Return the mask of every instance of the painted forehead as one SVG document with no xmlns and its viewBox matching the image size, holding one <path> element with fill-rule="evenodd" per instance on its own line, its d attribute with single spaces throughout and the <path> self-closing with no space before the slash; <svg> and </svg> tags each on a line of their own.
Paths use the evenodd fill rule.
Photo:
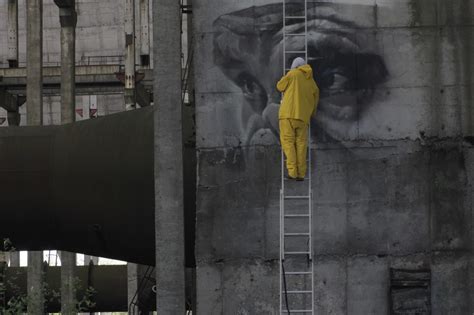
<svg viewBox="0 0 474 315">
<path fill-rule="evenodd" d="M 279 51 L 268 51 L 280 45 L 283 37 L 282 30 L 283 22 L 282 7 L 281 3 L 259 6 L 255 6 L 223 15 L 216 19 L 213 24 L 214 30 L 214 44 L 215 60 L 218 65 L 226 64 L 229 60 L 235 65 L 243 66 L 250 64 L 260 64 L 270 62 L 271 56 L 277 54 Z M 309 45 L 321 49 L 329 49 L 336 46 L 339 52 L 357 52 L 361 50 L 357 44 L 356 35 L 357 24 L 342 17 L 340 13 L 345 6 L 326 3 L 308 3 L 308 14 L 309 26 L 308 33 Z M 305 24 L 296 20 L 287 24 L 287 30 L 299 33 Z M 301 15 L 302 7 L 297 4 L 286 6 L 291 15 Z M 362 6 L 349 5 L 353 8 Z M 317 53 L 313 48 L 313 54 Z"/>
<path fill-rule="evenodd" d="M 281 29 L 283 24 L 282 17 L 282 3 L 276 3 L 260 6 L 255 6 L 222 15 L 214 23 L 214 27 L 219 28 L 224 28 L 231 32 L 244 33 L 273 30 L 277 31 Z M 359 12 L 358 16 L 364 15 L 373 10 L 373 7 L 364 5 L 326 3 L 308 3 L 308 20 L 311 20 L 313 25 L 317 25 L 314 20 L 330 22 L 318 25 L 324 28 L 359 28 L 363 26 L 358 24 L 349 18 L 354 16 L 354 11 Z M 304 9 L 302 5 L 295 3 L 286 4 L 287 11 L 287 15 L 303 15 Z M 351 15 L 347 14 L 350 11 Z"/>
</svg>

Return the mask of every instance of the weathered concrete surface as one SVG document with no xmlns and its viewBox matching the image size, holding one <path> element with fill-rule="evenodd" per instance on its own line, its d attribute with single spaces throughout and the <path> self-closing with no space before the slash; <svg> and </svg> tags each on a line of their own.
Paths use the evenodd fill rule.
<svg viewBox="0 0 474 315">
<path fill-rule="evenodd" d="M 444 143 L 429 145 L 408 141 L 399 141 L 347 148 L 325 147 L 316 148 L 314 212 L 314 241 L 316 277 L 316 305 L 320 313 L 337 314 L 345 313 L 364 314 L 377 314 L 388 310 L 389 267 L 431 267 L 433 275 L 433 290 L 439 290 L 435 280 L 449 270 L 463 275 L 465 284 L 455 287 L 456 294 L 466 297 L 463 310 L 469 309 L 468 268 L 447 263 L 440 266 L 428 262 L 439 254 L 446 252 L 468 262 L 470 256 L 471 228 L 470 197 L 466 196 L 466 170 L 462 159 L 465 149 L 455 143 Z M 240 265 L 266 263 L 270 271 L 263 275 L 256 272 L 256 283 L 267 282 L 267 291 L 272 289 L 274 295 L 262 296 L 264 290 L 256 290 L 252 296 L 266 307 L 277 304 L 278 280 L 278 206 L 279 180 L 278 176 L 279 158 L 277 148 L 256 147 L 246 152 L 238 149 L 218 150 L 202 150 L 199 155 L 201 171 L 199 177 L 197 222 L 198 305 L 200 311 L 211 312 L 215 309 L 236 310 L 226 296 L 235 293 L 205 288 L 217 278 L 226 285 L 223 273 L 227 265 Z M 261 309 L 251 307 L 252 303 L 246 301 L 237 309 L 251 312 Z M 411 258 L 416 262 L 396 263 L 403 257 Z M 433 299 L 433 312 L 440 303 L 436 295 Z M 449 309 L 456 314 L 464 313 Z M 242 154 L 248 154 L 245 161 Z"/>
<path fill-rule="evenodd" d="M 154 95 L 155 101 L 154 124 L 155 220 L 156 274 L 157 289 L 156 293 L 157 305 L 157 314 L 181 314 L 185 312 L 185 271 L 184 230 L 183 177 L 183 160 L 181 86 L 181 37 L 180 4 L 174 0 L 161 0 L 155 2 L 153 12 L 154 42 L 161 44 L 154 46 Z"/>
<path fill-rule="evenodd" d="M 43 251 L 29 251 L 28 254 L 27 284 L 27 294 L 28 298 L 27 303 L 27 310 L 28 314 L 40 315 L 44 314 L 45 300 L 44 292 L 43 288 L 44 282 L 44 276 Z"/>
<path fill-rule="evenodd" d="M 42 0 L 27 1 L 27 86 L 26 90 L 27 102 L 26 106 L 27 114 L 27 124 L 30 126 L 39 126 L 43 124 L 43 94 L 42 92 L 43 86 L 42 76 L 43 62 L 43 1 Z M 43 314 L 44 310 L 43 271 L 43 251 L 32 251 L 28 253 L 28 295 L 27 310 L 29 314 Z"/>
<path fill-rule="evenodd" d="M 71 1 L 62 1 L 56 0 L 55 2 L 60 9 L 59 16 L 61 27 L 61 123 L 69 123 L 75 121 L 75 83 L 75 63 L 76 51 L 75 53 L 77 14 L 75 8 L 75 0 Z"/>
<path fill-rule="evenodd" d="M 61 28 L 61 124 L 74 123 L 76 115 L 75 110 L 75 87 L 76 83 L 75 78 L 75 52 L 76 32 L 77 16 L 75 8 L 75 0 L 66 1 L 54 0 L 59 9 L 59 17 Z M 65 314 L 71 314 L 76 312 L 77 297 L 75 276 L 76 258 L 76 253 L 62 251 L 61 254 L 61 312 Z"/>
<path fill-rule="evenodd" d="M 7 59 L 10 67 L 14 67 L 18 66 L 18 2 L 15 0 L 8 0 L 8 55 Z"/>
<path fill-rule="evenodd" d="M 135 0 L 126 0 L 125 3 L 124 28 L 125 34 L 125 83 L 124 101 L 125 103 L 126 109 L 134 109 L 136 105 L 135 86 L 135 66 L 136 62 L 135 57 L 135 53 L 136 49 L 135 44 Z"/>
<path fill-rule="evenodd" d="M 43 65 L 43 0 L 36 0 L 27 2 L 27 66 L 26 70 L 27 84 L 27 125 L 42 125 L 43 119 L 43 92 L 42 94 L 43 86 Z"/>
<path fill-rule="evenodd" d="M 76 294 L 77 294 L 75 269 L 76 265 L 76 254 L 74 253 L 62 251 L 60 252 L 61 258 L 61 285 L 60 289 L 61 295 L 61 312 L 64 314 L 72 314 L 76 312 L 76 305 L 78 301 Z"/>
<path fill-rule="evenodd" d="M 474 51 L 473 2 L 468 0 L 446 1 L 415 1 L 362 0 L 311 2 L 309 6 L 309 58 L 322 93 L 318 116 L 313 123 L 313 240 L 315 276 L 315 310 L 317 314 L 385 314 L 390 312 L 390 268 L 431 269 L 431 314 L 469 314 L 473 312 L 474 283 L 472 182 L 474 173 L 474 158 L 472 154 L 474 69 L 472 58 Z M 198 165 L 196 253 L 198 314 L 273 314 L 278 312 L 278 256 L 280 165 L 277 122 L 279 95 L 273 86 L 281 74 L 281 2 L 268 0 L 254 1 L 194 1 L 194 22 L 196 43 L 195 68 Z"/>
</svg>

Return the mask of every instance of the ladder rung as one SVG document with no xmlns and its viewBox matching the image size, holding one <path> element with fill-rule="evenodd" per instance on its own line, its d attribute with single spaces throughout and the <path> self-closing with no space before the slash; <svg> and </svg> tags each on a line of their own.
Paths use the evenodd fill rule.
<svg viewBox="0 0 474 315">
<path fill-rule="evenodd" d="M 311 234 L 309 233 L 284 233 L 284 236 L 308 236 Z"/>
<path fill-rule="evenodd" d="M 288 310 L 282 310 L 283 313 L 289 313 L 289 312 L 292 313 L 312 313 L 312 310 L 291 310 L 288 312 Z"/>
<path fill-rule="evenodd" d="M 302 275 L 313 274 L 309 271 L 305 272 L 285 272 L 285 275 Z"/>
<path fill-rule="evenodd" d="M 298 53 L 300 54 L 304 54 L 307 52 L 305 51 L 292 50 L 288 51 L 285 51 L 285 53 L 290 53 L 294 54 Z"/>
<path fill-rule="evenodd" d="M 288 159 L 284 158 L 284 162 L 287 162 L 287 160 Z M 308 158 L 307 160 L 306 158 L 306 162 L 309 162 Z M 291 70 L 290 68 L 289 70 Z"/>
<path fill-rule="evenodd" d="M 285 255 L 309 255 L 310 253 L 311 252 L 306 252 L 306 251 L 304 252 L 284 252 Z"/>
<path fill-rule="evenodd" d="M 296 218 L 305 217 L 309 217 L 309 214 L 288 214 L 283 216 L 286 218 Z"/>
<path fill-rule="evenodd" d="M 289 178 L 285 177 L 284 180 L 288 180 L 286 181 L 291 180 Z M 307 177 L 305 177 L 304 180 L 309 180 L 309 178 Z M 291 179 L 292 181 L 294 180 L 292 179 Z"/>
<path fill-rule="evenodd" d="M 309 196 L 307 195 L 303 196 L 284 196 L 284 199 L 309 199 Z"/>
<path fill-rule="evenodd" d="M 310 294 L 313 292 L 309 290 L 298 291 L 292 290 L 294 291 L 285 291 L 283 290 L 284 293 L 291 294 Z"/>
<path fill-rule="evenodd" d="M 306 19 L 306 16 L 285 16 L 286 19 Z"/>
<path fill-rule="evenodd" d="M 290 33 L 286 33 L 285 36 L 306 36 L 306 34 L 302 34 Z"/>
</svg>

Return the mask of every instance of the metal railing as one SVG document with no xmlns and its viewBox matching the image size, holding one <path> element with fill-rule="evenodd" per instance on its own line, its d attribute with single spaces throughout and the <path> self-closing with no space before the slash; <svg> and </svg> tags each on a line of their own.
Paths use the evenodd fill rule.
<svg viewBox="0 0 474 315">
<path fill-rule="evenodd" d="M 78 60 L 76 60 L 75 66 L 88 66 L 109 65 L 120 65 L 120 66 L 124 65 L 125 59 L 125 55 L 111 55 L 107 56 L 83 56 Z M 57 67 L 61 66 L 61 61 L 43 61 L 43 67 Z M 18 67 L 21 68 L 26 67 L 27 63 L 24 61 L 18 63 Z M 0 68 L 9 68 L 8 63 L 0 63 Z"/>
<path fill-rule="evenodd" d="M 146 306 L 140 301 L 144 298 L 140 298 L 150 286 L 152 292 L 147 292 L 147 298 L 144 300 L 147 300 L 151 294 L 155 293 L 154 289 L 156 285 L 156 281 L 154 275 L 155 271 L 155 267 L 148 266 L 146 270 L 137 287 L 137 290 L 134 295 L 129 305 L 129 314 L 136 314 L 136 315 L 140 314 L 140 311 L 146 311 Z"/>
</svg>

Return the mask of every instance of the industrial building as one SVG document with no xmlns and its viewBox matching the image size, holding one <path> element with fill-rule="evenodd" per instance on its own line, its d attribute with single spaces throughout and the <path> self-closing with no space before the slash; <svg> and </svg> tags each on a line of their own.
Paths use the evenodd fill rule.
<svg viewBox="0 0 474 315">
<path fill-rule="evenodd" d="M 131 314 L 405 314 L 474 315 L 474 146 L 474 0 L 121 0 L 0 0 L 0 237 L 4 243 L 0 259 L 0 314 L 17 314 L 125 312 Z M 318 109 L 310 124 L 309 176 L 302 183 L 285 180 L 279 137 L 278 114 L 281 97 L 275 86 L 293 57 L 302 56 L 312 68 L 321 93 Z"/>
</svg>

